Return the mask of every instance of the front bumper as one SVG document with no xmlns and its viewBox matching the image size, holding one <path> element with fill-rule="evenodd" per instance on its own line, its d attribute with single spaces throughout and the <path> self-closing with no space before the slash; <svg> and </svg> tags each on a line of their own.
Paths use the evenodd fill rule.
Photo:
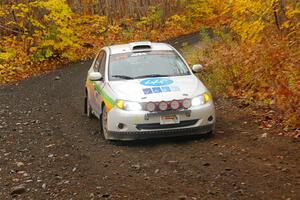
<svg viewBox="0 0 300 200">
<path fill-rule="evenodd" d="M 111 140 L 125 140 L 123 141 L 130 140 L 138 140 L 156 138 L 176 137 L 177 136 L 188 136 L 193 135 L 206 134 L 212 132 L 214 128 L 214 125 L 205 125 L 207 126 L 203 126 L 194 128 L 173 129 L 169 130 L 151 131 L 130 132 L 121 132 L 123 133 L 117 132 L 109 132 L 109 136 L 108 139 Z"/>
<path fill-rule="evenodd" d="M 139 111 L 135 112 L 122 110 L 115 107 L 109 111 L 108 116 L 108 139 L 113 140 L 129 140 L 142 139 L 153 138 L 168 137 L 201 134 L 205 134 L 213 131 L 215 122 L 215 109 L 213 103 L 209 102 L 207 104 L 192 108 L 188 110 L 174 111 L 170 111 L 158 113 L 150 113 L 146 111 Z M 160 117 L 163 115 L 178 115 L 180 119 L 180 123 L 176 124 L 162 125 L 160 123 Z M 118 124 L 122 124 L 123 128 L 119 128 Z"/>
</svg>

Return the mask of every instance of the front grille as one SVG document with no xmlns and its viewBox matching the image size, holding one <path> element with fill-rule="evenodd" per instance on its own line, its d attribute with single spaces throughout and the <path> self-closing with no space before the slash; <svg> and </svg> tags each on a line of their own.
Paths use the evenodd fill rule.
<svg viewBox="0 0 300 200">
<path fill-rule="evenodd" d="M 195 125 L 198 121 L 199 120 L 188 120 L 186 121 L 181 121 L 180 123 L 176 124 L 169 124 L 161 125 L 160 123 L 144 124 L 139 124 L 135 127 L 140 130 L 145 129 L 143 130 L 156 129 L 164 129 L 175 128 L 189 126 Z"/>
</svg>

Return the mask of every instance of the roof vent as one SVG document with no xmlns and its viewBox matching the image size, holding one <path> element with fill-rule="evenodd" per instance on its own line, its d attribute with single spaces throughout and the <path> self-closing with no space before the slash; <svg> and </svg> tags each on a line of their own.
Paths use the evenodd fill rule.
<svg viewBox="0 0 300 200">
<path fill-rule="evenodd" d="M 151 49 L 151 42 L 147 41 L 143 42 L 138 42 L 130 43 L 130 44 L 132 51 L 150 51 Z"/>
</svg>

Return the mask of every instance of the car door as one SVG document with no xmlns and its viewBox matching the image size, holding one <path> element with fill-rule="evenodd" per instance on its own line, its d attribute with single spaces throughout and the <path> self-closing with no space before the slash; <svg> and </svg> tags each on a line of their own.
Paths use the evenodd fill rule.
<svg viewBox="0 0 300 200">
<path fill-rule="evenodd" d="M 105 73 L 106 57 L 106 53 L 103 49 L 99 54 L 94 64 L 94 68 L 93 66 L 94 72 L 100 72 L 102 75 L 102 79 L 98 81 L 94 81 L 93 84 L 93 96 L 95 104 L 91 104 L 91 105 L 94 111 L 99 117 L 102 111 L 101 107 L 102 103 L 101 93 L 105 83 L 104 84 L 105 77 Z"/>
</svg>

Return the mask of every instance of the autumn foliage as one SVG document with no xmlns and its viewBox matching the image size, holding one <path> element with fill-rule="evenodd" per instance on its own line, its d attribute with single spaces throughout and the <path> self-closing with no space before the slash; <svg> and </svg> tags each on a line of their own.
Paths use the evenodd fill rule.
<svg viewBox="0 0 300 200">
<path fill-rule="evenodd" d="M 199 30 L 203 40 L 207 40 L 207 47 L 197 52 L 197 62 L 203 63 L 206 69 L 202 77 L 216 94 L 221 95 L 238 97 L 247 103 L 260 103 L 276 109 L 280 114 L 280 119 L 288 128 L 296 128 L 300 126 L 300 71 L 299 67 L 300 49 L 299 43 L 300 33 L 300 3 L 296 0 L 172 0 L 168 1 L 160 0 L 126 0 L 122 1 L 108 0 L 91 0 L 77 1 L 55 0 L 22 0 L 18 1 L 10 0 L 3 0 L 0 4 L 0 83 L 6 83 L 17 80 L 52 69 L 63 63 L 90 58 L 99 47 L 105 45 L 140 40 L 160 41 Z"/>
<path fill-rule="evenodd" d="M 214 23 L 214 29 L 213 40 L 203 28 L 202 37 L 207 40 L 207 47 L 197 53 L 198 61 L 206 66 L 206 70 L 202 77 L 216 94 L 226 96 L 236 97 L 242 100 L 246 104 L 253 104 L 266 106 L 278 112 L 276 119 L 278 123 L 283 123 L 286 129 L 300 127 L 300 32 L 300 4 L 295 1 L 260 1 L 241 0 L 224 3 L 222 11 L 217 15 L 222 23 Z M 216 13 L 219 7 L 218 5 L 213 12 Z"/>
<path fill-rule="evenodd" d="M 187 6 L 177 1 L 167 5 L 161 0 L 156 0 L 146 1 L 149 5 L 135 7 L 134 1 L 116 1 L 113 6 L 111 1 L 98 0 L 99 4 L 95 5 L 92 1 L 82 1 L 81 11 L 76 11 L 79 6 L 71 2 L 70 4 L 65 0 L 46 0 L 42 1 L 38 0 L 30 1 L 24 0 L 19 3 L 8 0 L 0 3 L 0 32 L 1 36 L 0 43 L 0 83 L 5 83 L 25 78 L 31 75 L 40 73 L 51 69 L 63 63 L 89 58 L 94 52 L 105 44 L 110 44 L 141 40 L 148 40 L 157 41 L 196 31 L 199 26 L 199 21 L 183 14 L 184 12 L 178 12 L 179 8 L 183 8 Z M 120 10 L 118 11 L 114 10 L 117 5 Z M 124 17 L 119 17 L 122 11 Z M 125 7 L 129 5 L 133 6 L 129 8 Z M 97 11 L 100 14 L 92 14 Z M 120 5 L 124 7 L 124 11 Z"/>
</svg>

